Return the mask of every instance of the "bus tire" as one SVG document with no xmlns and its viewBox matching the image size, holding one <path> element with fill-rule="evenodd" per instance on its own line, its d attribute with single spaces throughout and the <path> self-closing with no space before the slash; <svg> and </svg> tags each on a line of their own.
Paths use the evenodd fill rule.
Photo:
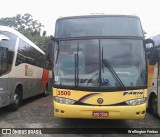
<svg viewBox="0 0 160 137">
<path fill-rule="evenodd" d="M 149 102 L 149 109 L 151 113 L 155 116 L 159 115 L 158 114 L 158 110 L 157 109 L 158 105 L 158 101 L 156 96 L 152 96 L 152 97 Z"/>
<path fill-rule="evenodd" d="M 19 92 L 20 94 L 19 89 L 16 89 L 15 94 L 14 92 L 14 96 L 13 103 L 12 104 L 8 106 L 8 110 L 12 112 L 17 110 L 19 108 L 20 102 L 20 96 Z"/>
</svg>

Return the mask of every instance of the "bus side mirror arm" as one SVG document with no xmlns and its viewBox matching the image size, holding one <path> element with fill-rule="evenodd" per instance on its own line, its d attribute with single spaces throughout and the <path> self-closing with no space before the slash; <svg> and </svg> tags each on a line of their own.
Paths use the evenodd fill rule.
<svg viewBox="0 0 160 137">
<path fill-rule="evenodd" d="M 152 44 L 153 46 L 154 48 L 155 46 L 155 44 L 153 40 L 151 39 L 146 39 L 145 42 L 145 44 Z"/>
</svg>

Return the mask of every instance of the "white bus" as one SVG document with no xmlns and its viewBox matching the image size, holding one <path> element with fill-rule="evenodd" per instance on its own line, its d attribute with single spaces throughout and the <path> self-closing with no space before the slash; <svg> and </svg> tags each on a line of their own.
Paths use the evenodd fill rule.
<svg viewBox="0 0 160 137">
<path fill-rule="evenodd" d="M 46 95 L 47 94 L 48 86 L 48 78 L 50 74 L 49 70 L 49 66 L 45 61 L 44 52 L 37 46 L 24 36 L 17 31 L 12 28 L 4 26 L 0 26 L 0 108 L 6 106 L 12 111 L 14 111 L 18 109 L 20 101 L 27 98 L 37 95 L 42 93 L 42 94 Z"/>
</svg>

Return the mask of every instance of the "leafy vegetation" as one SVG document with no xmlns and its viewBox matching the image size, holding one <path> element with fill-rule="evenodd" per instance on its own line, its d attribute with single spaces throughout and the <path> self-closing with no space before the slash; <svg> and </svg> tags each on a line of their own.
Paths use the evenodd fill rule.
<svg viewBox="0 0 160 137">
<path fill-rule="evenodd" d="M 17 16 L 11 17 L 1 18 L 0 21 L 0 25 L 2 25 L 12 27 L 21 33 L 29 39 L 38 46 L 42 49 L 44 49 L 48 42 L 49 37 L 46 35 L 46 31 L 40 32 L 42 31 L 42 27 L 45 27 L 38 21 L 33 19 L 32 15 L 31 15 L 27 13 L 23 15 L 19 14 L 15 15 Z"/>
</svg>

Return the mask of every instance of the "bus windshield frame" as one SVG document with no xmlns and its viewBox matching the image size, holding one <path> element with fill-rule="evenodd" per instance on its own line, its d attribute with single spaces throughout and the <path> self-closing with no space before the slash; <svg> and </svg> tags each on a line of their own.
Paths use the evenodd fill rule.
<svg viewBox="0 0 160 137">
<path fill-rule="evenodd" d="M 55 39 L 54 62 L 54 87 L 58 88 L 77 89 L 81 90 L 100 91 L 115 91 L 120 90 L 139 89 L 143 89 L 147 87 L 147 66 L 145 60 L 146 60 L 145 49 L 144 37 L 140 21 L 138 17 L 130 17 L 129 15 L 129 19 L 135 19 L 139 21 L 139 26 L 136 27 L 140 30 L 135 30 L 139 33 L 126 34 L 128 33 L 116 33 L 101 35 L 103 33 L 94 33 L 87 35 L 82 34 L 78 35 L 62 35 L 63 33 L 58 34 L 60 25 L 57 23 L 64 24 L 59 21 L 66 21 L 74 19 L 82 20 L 85 19 L 89 20 L 89 17 L 71 18 L 66 18 L 58 20 L 56 24 Z M 118 20 L 120 18 L 128 18 L 128 16 L 118 16 Z M 101 19 L 101 17 L 91 17 L 91 19 Z M 85 68 L 87 60 L 89 64 L 91 65 Z M 113 18 L 111 15 L 109 18 Z M 116 20 L 117 16 L 114 16 Z M 104 15 L 102 18 L 105 19 Z M 87 74 L 86 72 L 90 72 Z"/>
</svg>

